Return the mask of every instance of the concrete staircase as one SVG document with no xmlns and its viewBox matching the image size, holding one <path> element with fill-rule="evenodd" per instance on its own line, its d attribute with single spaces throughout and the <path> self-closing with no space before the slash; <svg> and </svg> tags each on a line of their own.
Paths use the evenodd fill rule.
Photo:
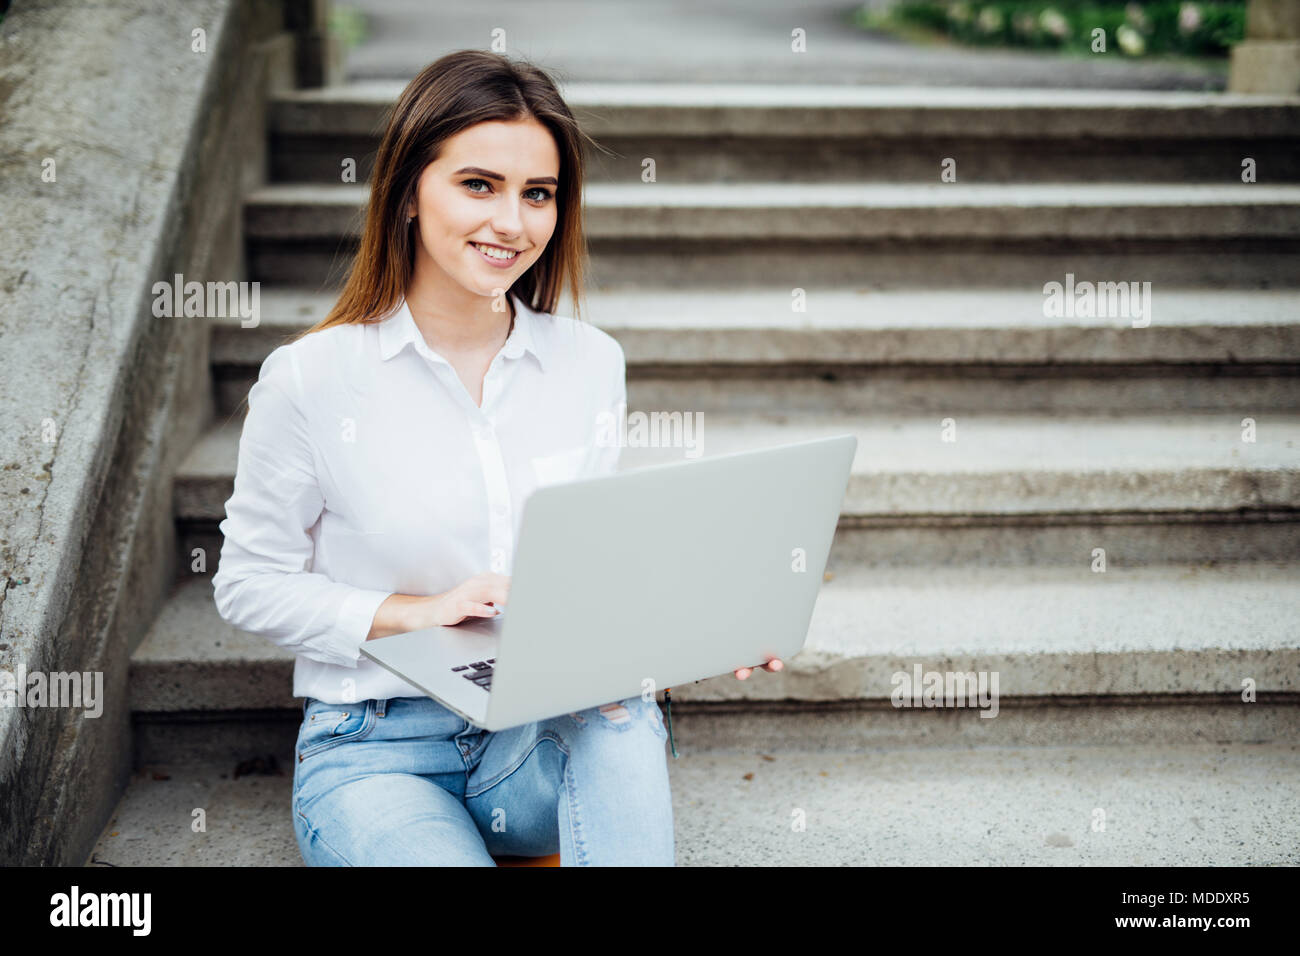
<svg viewBox="0 0 1300 956">
<path fill-rule="evenodd" d="M 1300 566 L 1300 101 L 1184 94 L 820 88 L 575 86 L 565 92 L 590 133 L 622 155 L 593 158 L 587 203 L 595 283 L 585 316 L 620 339 L 628 358 L 629 409 L 702 412 L 704 455 L 850 431 L 860 447 L 806 649 L 782 673 L 717 679 L 673 690 L 679 863 L 1299 863 Z M 92 856 L 92 862 L 299 863 L 289 821 L 292 749 L 302 708 L 290 694 L 291 656 L 220 621 L 211 597 L 225 501 L 232 493 L 242 400 L 269 350 L 325 313 L 367 189 L 336 183 L 343 156 L 368 175 L 377 126 L 399 85 L 358 85 L 282 95 L 271 107 L 272 182 L 248 195 L 244 218 L 250 278 L 263 282 L 261 326 L 214 320 L 210 363 L 219 416 L 174 477 L 174 508 L 184 576 L 130 666 L 137 776 Z M 998 672 L 1000 704 L 996 720 L 962 708 L 894 708 L 892 674 L 926 671 Z M 1045 317 L 1043 283 L 1077 280 L 1152 282 L 1152 319 Z M 626 448 L 623 468 L 682 458 L 682 449 Z M 221 821 L 203 836 L 188 829 L 195 805 Z M 943 158 L 957 159 L 957 183 L 938 182 Z M 656 158 L 658 183 L 640 182 L 644 156 Z M 1239 181 L 1245 157 L 1256 160 L 1259 183 Z M 792 311 L 792 290 L 805 290 L 807 311 Z M 206 571 L 190 572 L 196 548 L 207 554 Z"/>
</svg>

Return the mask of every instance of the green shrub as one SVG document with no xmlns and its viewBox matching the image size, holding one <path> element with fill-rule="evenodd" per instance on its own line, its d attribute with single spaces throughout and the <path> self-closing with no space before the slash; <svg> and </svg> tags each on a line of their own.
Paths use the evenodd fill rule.
<svg viewBox="0 0 1300 956">
<path fill-rule="evenodd" d="M 1245 0 L 1131 0 L 1127 2 L 1073 2 L 1042 0 L 902 0 L 890 13 L 897 22 L 928 28 L 968 44 L 1091 51 L 1095 29 L 1105 30 L 1106 50 L 1124 55 L 1163 54 L 1226 56 L 1231 45 L 1243 39 L 1245 22 Z"/>
</svg>

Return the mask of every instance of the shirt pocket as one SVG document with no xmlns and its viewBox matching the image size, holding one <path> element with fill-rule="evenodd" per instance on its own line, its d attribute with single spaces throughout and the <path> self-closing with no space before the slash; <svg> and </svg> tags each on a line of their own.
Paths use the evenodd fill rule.
<svg viewBox="0 0 1300 956">
<path fill-rule="evenodd" d="M 588 462 L 589 448 L 584 445 L 564 450 L 550 455 L 533 457 L 531 461 L 536 487 L 572 481 L 583 476 Z"/>
</svg>

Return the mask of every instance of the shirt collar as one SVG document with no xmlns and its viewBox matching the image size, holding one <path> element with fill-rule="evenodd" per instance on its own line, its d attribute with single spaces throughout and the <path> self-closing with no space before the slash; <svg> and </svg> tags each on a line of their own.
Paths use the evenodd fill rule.
<svg viewBox="0 0 1300 956">
<path fill-rule="evenodd" d="M 403 295 L 396 310 L 386 319 L 379 323 L 380 356 L 383 361 L 387 361 L 409 344 L 421 352 L 435 358 L 441 358 L 429 348 L 418 328 Z M 515 307 L 515 324 L 501 352 L 505 357 L 511 359 L 519 358 L 527 351 L 532 353 L 545 372 L 545 363 L 534 323 L 538 314 L 523 303 L 518 296 L 510 294 Z"/>
</svg>

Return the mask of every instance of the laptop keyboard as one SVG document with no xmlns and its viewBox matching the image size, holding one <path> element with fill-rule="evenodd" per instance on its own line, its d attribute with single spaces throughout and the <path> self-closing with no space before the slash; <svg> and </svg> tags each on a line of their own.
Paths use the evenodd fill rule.
<svg viewBox="0 0 1300 956">
<path fill-rule="evenodd" d="M 490 689 L 491 681 L 494 671 L 495 658 L 484 660 L 449 668 L 454 672 L 463 672 L 462 676 L 486 690 Z"/>
</svg>

